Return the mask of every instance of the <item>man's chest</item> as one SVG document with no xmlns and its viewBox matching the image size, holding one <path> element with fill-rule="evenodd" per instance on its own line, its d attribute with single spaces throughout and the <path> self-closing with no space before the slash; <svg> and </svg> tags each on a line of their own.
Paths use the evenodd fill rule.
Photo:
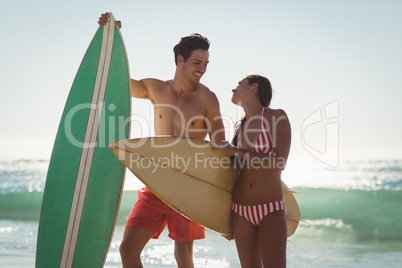
<svg viewBox="0 0 402 268">
<path fill-rule="evenodd" d="M 154 107 L 155 117 L 160 119 L 164 118 L 164 122 L 165 121 L 177 122 L 179 120 L 181 124 L 193 121 L 203 120 L 206 114 L 206 104 L 203 103 L 202 98 L 194 94 L 190 94 L 182 96 L 178 96 L 173 94 L 164 94 L 155 100 Z"/>
</svg>

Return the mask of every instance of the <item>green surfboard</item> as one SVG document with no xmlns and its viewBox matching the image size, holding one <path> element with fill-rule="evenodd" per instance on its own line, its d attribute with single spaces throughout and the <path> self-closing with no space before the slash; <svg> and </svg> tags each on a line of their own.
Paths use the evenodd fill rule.
<svg viewBox="0 0 402 268">
<path fill-rule="evenodd" d="M 36 267 L 100 267 L 104 264 L 113 234 L 124 184 L 125 167 L 109 149 L 109 143 L 128 138 L 130 127 L 130 92 L 128 63 L 124 43 L 119 30 L 114 23 L 114 17 L 110 15 L 109 23 L 97 30 L 82 61 L 72 86 L 66 103 L 57 134 L 48 170 L 42 204 L 37 243 Z"/>
</svg>

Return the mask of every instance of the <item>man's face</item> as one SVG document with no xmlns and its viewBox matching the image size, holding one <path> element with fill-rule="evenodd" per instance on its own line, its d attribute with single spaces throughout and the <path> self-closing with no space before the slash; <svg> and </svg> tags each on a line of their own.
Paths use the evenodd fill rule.
<svg viewBox="0 0 402 268">
<path fill-rule="evenodd" d="M 197 49 L 192 52 L 192 54 L 189 59 L 185 62 L 183 62 L 183 66 L 182 71 L 185 78 L 189 81 L 195 83 L 199 83 L 201 78 L 206 71 L 207 70 L 207 66 L 209 62 L 209 53 L 207 50 Z"/>
</svg>

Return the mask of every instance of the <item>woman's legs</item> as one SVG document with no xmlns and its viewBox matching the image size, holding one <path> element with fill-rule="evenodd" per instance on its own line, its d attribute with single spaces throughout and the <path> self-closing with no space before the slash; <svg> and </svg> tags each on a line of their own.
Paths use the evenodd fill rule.
<svg viewBox="0 0 402 268">
<path fill-rule="evenodd" d="M 261 257 L 258 241 L 258 232 L 257 228 L 251 223 L 244 218 L 233 212 L 232 211 L 232 216 L 233 232 L 240 261 L 242 268 L 262 268 Z"/>
<path fill-rule="evenodd" d="M 287 229 L 286 218 L 284 210 L 271 213 L 265 216 L 260 223 L 258 230 L 258 235 L 259 247 L 261 254 L 262 259 L 264 266 L 264 268 L 273 267 L 277 268 L 286 267 L 286 253 L 287 233 Z"/>
<path fill-rule="evenodd" d="M 259 226 L 257 227 L 247 220 L 236 213 L 232 212 L 233 233 L 235 238 L 238 254 L 242 268 L 252 267 L 253 268 L 262 267 L 262 263 L 264 264 L 264 268 L 273 267 L 277 268 L 286 267 L 286 254 L 287 232 L 287 226 L 286 222 L 285 211 L 281 210 L 266 215 L 261 221 Z"/>
</svg>

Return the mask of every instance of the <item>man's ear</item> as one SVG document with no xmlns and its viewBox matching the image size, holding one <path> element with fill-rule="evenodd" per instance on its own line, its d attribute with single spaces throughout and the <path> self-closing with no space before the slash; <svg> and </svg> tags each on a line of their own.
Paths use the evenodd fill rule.
<svg viewBox="0 0 402 268">
<path fill-rule="evenodd" d="M 179 54 L 177 58 L 178 65 L 179 64 L 185 63 L 184 62 L 184 57 L 183 56 Z"/>
</svg>

